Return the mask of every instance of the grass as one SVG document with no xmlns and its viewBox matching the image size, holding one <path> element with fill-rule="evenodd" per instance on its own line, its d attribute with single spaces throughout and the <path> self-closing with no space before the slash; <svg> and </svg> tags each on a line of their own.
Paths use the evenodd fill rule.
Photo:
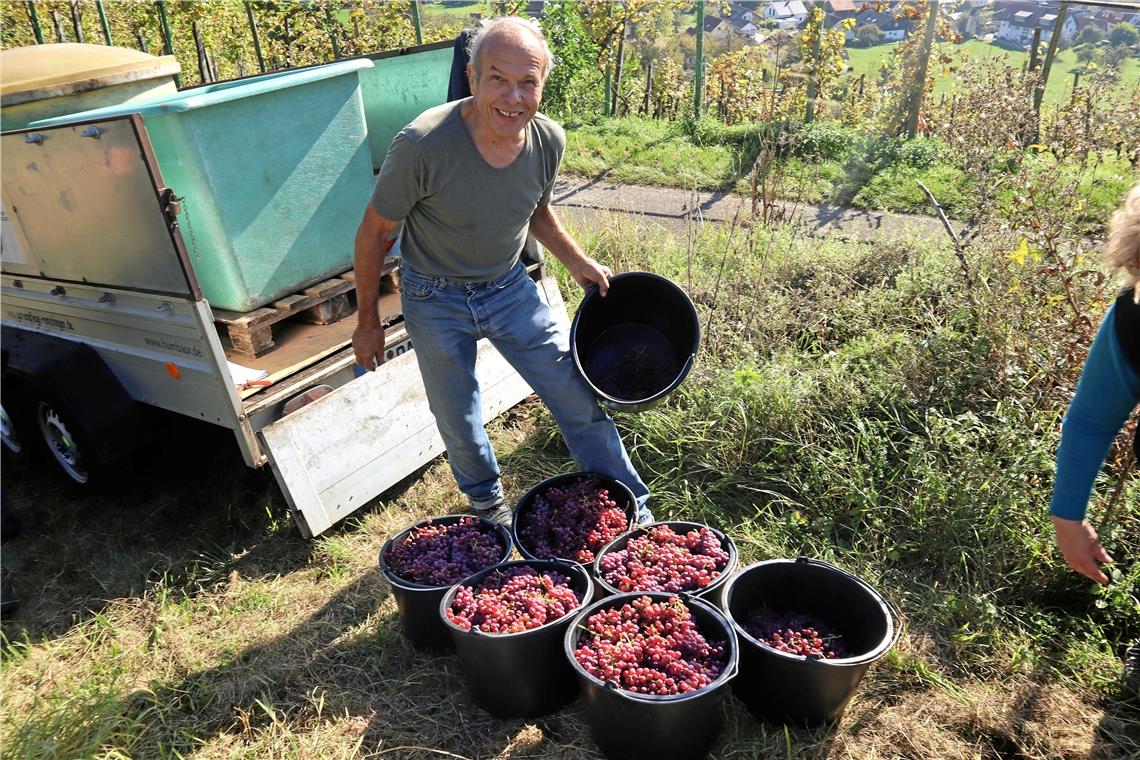
<svg viewBox="0 0 1140 760">
<path fill-rule="evenodd" d="M 971 59 L 999 57 L 1005 58 L 1011 67 L 1019 69 L 1024 67 L 1028 56 L 1027 52 L 1007 49 L 975 38 L 960 44 L 939 43 L 935 54 L 948 54 L 953 62 L 946 65 L 932 65 L 931 73 L 935 80 L 934 98 L 939 98 L 944 94 L 951 95 L 959 85 L 955 73 L 949 69 L 956 64 Z M 1071 95 L 1074 74 L 1085 66 L 1077 60 L 1076 54 L 1071 48 L 1057 52 L 1046 88 L 1043 103 L 1046 108 L 1058 105 Z M 872 81 L 900 43 L 892 42 L 866 48 L 847 48 L 850 77 L 856 78 L 864 74 Z M 1123 98 L 1140 83 L 1140 57 L 1134 56 L 1125 60 L 1114 92 Z"/>
<path fill-rule="evenodd" d="M 726 128 L 711 121 L 702 122 L 698 129 L 686 129 L 681 123 L 631 117 L 619 119 L 566 119 L 567 147 L 562 169 L 568 174 L 616 183 L 678 187 L 751 193 L 749 172 L 755 153 L 746 136 L 759 130 L 748 125 Z M 970 207 L 970 188 L 963 172 L 944 158 L 913 162 L 904 155 L 883 157 L 875 141 L 856 131 L 824 124 L 819 127 L 833 134 L 840 147 L 786 157 L 779 164 L 783 179 L 778 192 L 782 196 L 812 203 L 837 203 L 876 211 L 930 214 L 932 209 L 916 182 L 923 182 L 952 216 Z M 1085 186 L 1087 207 L 1085 222 L 1099 230 L 1127 189 L 1139 179 L 1126 160 L 1109 157 L 1091 172 Z M 915 142 L 916 147 L 930 146 L 932 141 L 921 139 Z M 1076 171 L 1073 167 L 1061 165 L 1061 172 Z M 1029 161 L 1045 161 L 1043 157 L 1031 157 Z"/>
<path fill-rule="evenodd" d="M 907 622 L 893 653 L 872 667 L 839 725 L 808 732 L 757 723 L 733 697 L 725 703 L 725 727 L 712 757 L 993 757 L 1060 758 L 1128 756 L 1140 751 L 1136 705 L 1122 701 L 1116 680 L 1122 646 L 1140 635 L 1140 565 L 1125 566 L 1112 590 L 1095 590 L 1065 567 L 1052 547 L 1046 510 L 1062 400 L 1073 384 L 1045 284 L 1006 292 L 1000 241 L 973 249 L 973 264 L 989 273 L 991 293 L 972 305 L 951 252 L 925 237 L 878 244 L 804 238 L 794 229 L 702 227 L 677 236 L 639 222 L 604 218 L 572 231 L 587 249 L 618 270 L 651 269 L 683 285 L 698 304 L 703 336 L 700 359 L 686 383 L 660 408 L 616 420 L 661 518 L 704 519 L 735 536 L 744 564 L 769 557 L 815 555 L 858 574 L 893 598 Z M 169 436 L 113 495 L 77 497 L 56 487 L 38 463 L 3 468 L 3 486 L 25 531 L 4 546 L 4 577 L 25 600 L 19 614 L 4 619 L 0 741 L 10 757 L 171 758 L 352 757 L 597 758 L 580 703 L 535 721 L 493 719 L 469 701 L 456 657 L 419 655 L 402 639 L 393 598 L 376 565 L 385 537 L 418 518 L 463 508 L 445 461 L 437 460 L 322 537 L 305 542 L 293 530 L 281 496 L 265 474 L 246 471 L 224 430 L 171 423 Z M 532 400 L 489 425 L 511 498 L 539 480 L 573 467 L 545 408 Z M 1140 482 L 1130 483 L 1114 524 L 1099 526 L 1111 553 L 1126 558 L 1140 550 Z M 1090 517 L 1101 519 L 1114 481 L 1099 482 Z M 581 294 L 557 268 L 571 312 Z M 1085 304 L 1105 295 L 1088 284 L 1078 293 Z"/>
</svg>

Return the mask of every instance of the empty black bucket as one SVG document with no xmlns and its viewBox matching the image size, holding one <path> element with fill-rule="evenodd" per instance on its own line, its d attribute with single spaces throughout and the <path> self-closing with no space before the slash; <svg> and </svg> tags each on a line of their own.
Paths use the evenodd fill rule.
<svg viewBox="0 0 1140 760">
<path fill-rule="evenodd" d="M 636 592 L 608 597 L 596 602 L 574 617 L 564 637 L 565 653 L 580 683 L 587 717 L 594 740 L 607 757 L 622 760 L 691 760 L 705 756 L 716 741 L 722 728 L 725 688 L 737 673 L 738 647 L 732 626 L 722 612 L 704 601 L 683 595 L 649 592 Z M 604 683 L 586 671 L 574 656 L 586 618 L 598 611 L 623 605 L 645 595 L 656 601 L 683 598 L 704 637 L 726 641 L 728 660 L 722 672 L 709 686 L 693 692 L 669 696 L 648 695 L 622 690 L 612 683 Z"/>
<path fill-rule="evenodd" d="M 801 557 L 766 561 L 749 566 L 729 581 L 724 592 L 725 610 L 736 631 L 740 648 L 740 673 L 732 688 L 756 717 L 776 723 L 816 726 L 839 718 L 869 666 L 889 650 L 895 640 L 897 627 L 885 598 L 860 579 L 829 564 Z M 743 624 L 751 612 L 763 606 L 777 614 L 802 613 L 825 621 L 841 639 L 850 656 L 834 659 L 813 658 L 786 653 L 767 646 L 745 631 Z"/>
<path fill-rule="evenodd" d="M 494 531 L 503 549 L 497 564 L 506 562 L 512 552 L 512 540 L 508 529 L 479 516 L 457 514 L 423 520 L 395 534 L 386 541 L 381 550 L 379 560 L 382 573 L 390 585 L 397 604 L 399 618 L 405 635 L 417 649 L 432 651 L 445 651 L 452 648 L 452 639 L 449 631 L 440 618 L 439 609 L 440 601 L 453 584 L 434 586 L 420 584 L 402 578 L 392 571 L 386 559 L 391 547 L 405 539 L 413 530 L 425 526 L 429 521 L 434 525 L 451 525 L 464 518 L 471 518 L 479 521 L 485 531 Z"/>
<path fill-rule="evenodd" d="M 475 702 L 495 717 L 533 718 L 550 713 L 574 699 L 578 691 L 577 681 L 563 651 L 563 635 L 579 610 L 592 602 L 593 590 L 589 575 L 581 565 L 559 561 L 524 560 L 504 563 L 471 576 L 447 591 L 439 606 L 438 613 L 452 638 L 468 688 Z M 460 586 L 479 584 L 493 573 L 524 565 L 540 572 L 553 571 L 569 577 L 572 588 L 579 597 L 581 606 L 561 618 L 534 629 L 518 633 L 488 634 L 475 630 L 465 631 L 446 618 L 445 612 L 451 605 Z"/>
<path fill-rule="evenodd" d="M 590 478 L 596 480 L 609 491 L 609 498 L 625 511 L 627 517 L 626 530 L 636 523 L 637 507 L 635 498 L 629 487 L 617 480 L 598 473 L 584 472 L 575 472 L 551 477 L 537 484 L 521 497 L 515 506 L 512 524 L 512 535 L 515 545 L 523 556 L 528 559 L 558 559 L 577 564 L 576 558 L 550 557 L 537 556 L 534 552 L 534 547 L 528 546 L 526 541 L 520 534 L 520 528 L 523 520 L 534 504 L 536 498 L 550 488 L 566 486 L 584 478 Z"/>
<path fill-rule="evenodd" d="M 618 588 L 604 578 L 601 567 L 602 559 L 605 555 L 625 549 L 630 540 L 646 535 L 654 527 L 663 525 L 671 528 L 675 532 L 681 534 L 704 528 L 711 530 L 720 541 L 721 546 L 728 554 L 727 564 L 716 578 L 704 588 L 687 591 L 690 595 L 699 597 L 718 607 L 722 607 L 723 597 L 723 590 L 738 562 L 738 553 L 735 544 L 729 536 L 717 529 L 703 524 L 685 521 L 663 521 L 647 525 L 639 526 L 608 544 L 596 557 L 591 569 L 601 593 L 612 595 L 632 590 Z"/>
<path fill-rule="evenodd" d="M 631 272 L 610 277 L 608 294 L 603 298 L 597 289 L 591 289 L 583 299 L 572 322 L 570 338 L 573 359 L 580 374 L 603 405 L 618 411 L 640 412 L 657 405 L 684 380 L 694 361 L 700 338 L 698 315 L 692 301 L 682 289 L 666 278 L 647 272 Z"/>
</svg>

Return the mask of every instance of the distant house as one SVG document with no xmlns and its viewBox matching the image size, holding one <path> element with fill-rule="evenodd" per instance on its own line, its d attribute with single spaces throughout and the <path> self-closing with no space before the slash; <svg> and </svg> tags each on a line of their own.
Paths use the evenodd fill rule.
<svg viewBox="0 0 1140 760">
<path fill-rule="evenodd" d="M 718 39 L 727 39 L 731 33 L 728 27 L 722 18 L 707 13 L 704 18 L 704 32 Z"/>
<path fill-rule="evenodd" d="M 832 26 L 847 18 L 855 18 L 858 14 L 859 10 L 856 6 L 854 0 L 826 0 L 824 4 L 825 16 L 825 25 Z"/>
<path fill-rule="evenodd" d="M 730 13 L 728 20 L 739 27 L 752 22 L 755 14 L 755 8 L 737 2 L 730 5 Z"/>
<path fill-rule="evenodd" d="M 867 6 L 856 17 L 856 28 L 868 24 L 875 26 L 883 32 L 883 42 L 896 41 L 903 39 L 910 33 L 913 23 L 904 18 L 896 18 L 894 10 L 887 8 L 880 11 L 877 7 Z M 848 39 L 853 38 L 854 29 L 848 32 Z"/>
<path fill-rule="evenodd" d="M 1025 6 L 1019 9 L 1013 8 L 999 20 L 994 40 L 1019 48 L 1025 48 L 1030 45 L 1036 29 L 1041 29 L 1041 41 L 1046 42 L 1051 39 L 1058 16 L 1054 9 L 1046 6 Z"/>
<path fill-rule="evenodd" d="M 796 28 L 803 25 L 807 21 L 808 11 L 803 2 L 799 0 L 774 2 L 765 9 L 764 17 L 775 22 L 782 29 Z"/>
</svg>

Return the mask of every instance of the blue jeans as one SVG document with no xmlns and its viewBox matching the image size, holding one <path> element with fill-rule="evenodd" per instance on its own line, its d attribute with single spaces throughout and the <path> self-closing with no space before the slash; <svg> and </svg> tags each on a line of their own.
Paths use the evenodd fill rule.
<svg viewBox="0 0 1140 760">
<path fill-rule="evenodd" d="M 601 408 L 577 372 L 570 353 L 568 331 L 555 320 L 548 306 L 540 300 L 537 287 L 521 262 L 504 275 L 488 282 L 466 283 L 425 276 L 402 264 L 400 271 L 403 317 L 420 369 L 430 407 L 447 450 L 449 461 L 460 490 L 474 502 L 488 504 L 502 498 L 499 467 L 483 425 L 479 385 L 475 373 L 477 339 L 487 338 L 549 407 L 579 468 L 609 476 L 629 486 L 641 508 L 649 498 L 649 490 L 633 468 L 612 420 Z"/>
</svg>

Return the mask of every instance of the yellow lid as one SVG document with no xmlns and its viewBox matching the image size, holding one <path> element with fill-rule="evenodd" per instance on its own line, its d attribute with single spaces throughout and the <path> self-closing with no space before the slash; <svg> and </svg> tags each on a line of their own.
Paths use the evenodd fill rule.
<svg viewBox="0 0 1140 760">
<path fill-rule="evenodd" d="M 133 81 L 171 77 L 181 71 L 175 56 L 154 56 L 131 49 L 100 45 L 73 43 L 57 43 L 31 46 L 0 51 L 0 105 L 5 106 L 79 93 Z"/>
</svg>

